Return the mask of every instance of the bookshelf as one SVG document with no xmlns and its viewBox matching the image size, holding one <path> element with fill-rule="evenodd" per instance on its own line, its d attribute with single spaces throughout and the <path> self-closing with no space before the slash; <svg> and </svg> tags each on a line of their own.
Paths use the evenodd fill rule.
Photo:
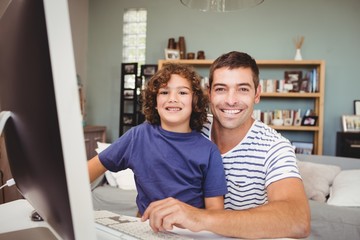
<svg viewBox="0 0 360 240">
<path fill-rule="evenodd" d="M 301 126 L 289 125 L 287 126 L 283 125 L 279 126 L 269 125 L 273 128 L 281 132 L 282 131 L 296 133 L 307 133 L 312 134 L 313 148 L 313 154 L 322 155 L 323 151 L 324 112 L 324 101 L 325 79 L 325 60 L 256 60 L 260 71 L 260 79 L 263 73 L 270 72 L 279 78 L 283 78 L 284 71 L 297 69 L 298 70 L 316 70 L 317 78 L 317 92 L 263 92 L 261 95 L 261 102 L 273 99 L 283 101 L 284 109 L 286 109 L 290 106 L 292 101 L 306 101 L 311 102 L 313 112 L 318 118 L 315 126 Z M 196 68 L 207 68 L 212 64 L 213 60 L 189 60 L 184 59 L 180 60 L 159 60 L 158 63 L 159 70 L 166 62 L 177 62 L 181 64 L 186 64 L 191 65 Z"/>
</svg>

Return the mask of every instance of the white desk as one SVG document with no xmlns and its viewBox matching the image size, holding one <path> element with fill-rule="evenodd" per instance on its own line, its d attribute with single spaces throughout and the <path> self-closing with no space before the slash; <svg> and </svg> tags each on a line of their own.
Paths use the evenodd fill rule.
<svg viewBox="0 0 360 240">
<path fill-rule="evenodd" d="M 33 210 L 33 208 L 26 200 L 22 199 L 0 205 L 0 233 L 4 233 L 14 231 L 31 228 L 38 227 L 44 227 L 48 228 L 56 235 L 51 229 L 46 222 L 35 222 L 30 220 L 30 215 Z M 230 239 L 223 237 L 214 234 L 210 232 L 206 232 L 194 233 L 184 229 L 176 229 L 175 232 L 196 239 Z M 102 240 L 118 240 L 115 236 L 101 231 L 96 231 L 97 239 Z M 289 239 L 287 238 L 283 238 L 282 240 Z"/>
<path fill-rule="evenodd" d="M 51 231 L 56 236 L 58 235 L 51 229 L 47 223 L 42 221 L 40 222 L 31 221 L 30 216 L 34 209 L 26 200 L 22 199 L 21 200 L 17 200 L 0 205 L 0 233 L 10 232 L 25 229 L 37 227 L 45 227 L 51 230 Z M 101 231 L 97 231 L 97 239 L 102 240 L 119 240 L 114 236 Z"/>
</svg>

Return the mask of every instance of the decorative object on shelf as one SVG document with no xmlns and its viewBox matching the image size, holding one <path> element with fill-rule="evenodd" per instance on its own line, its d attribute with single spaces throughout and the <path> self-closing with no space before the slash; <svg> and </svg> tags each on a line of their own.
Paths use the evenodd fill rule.
<svg viewBox="0 0 360 240">
<path fill-rule="evenodd" d="M 303 126 L 316 126 L 318 118 L 318 116 L 316 116 L 315 112 L 311 109 L 307 109 L 302 119 L 301 124 Z"/>
<path fill-rule="evenodd" d="M 176 49 L 176 44 L 178 43 L 176 43 L 174 38 L 169 38 L 168 40 L 168 44 L 167 48 L 170 49 Z"/>
<path fill-rule="evenodd" d="M 197 59 L 205 59 L 205 52 L 201 50 L 200 49 L 197 53 Z"/>
<path fill-rule="evenodd" d="M 343 115 L 342 117 L 343 131 L 346 132 L 360 132 L 360 115 Z"/>
<path fill-rule="evenodd" d="M 151 76 L 155 74 L 158 68 L 159 67 L 155 64 L 144 64 L 146 65 L 141 65 L 141 75 L 144 76 Z"/>
<path fill-rule="evenodd" d="M 182 4 L 192 9 L 194 9 L 205 12 L 228 12 L 246 8 L 254 7 L 262 3 L 265 0 L 180 0 Z"/>
<path fill-rule="evenodd" d="M 301 125 L 304 126 L 316 126 L 317 121 L 318 117 L 316 116 L 305 116 L 302 118 L 302 122 Z"/>
<path fill-rule="evenodd" d="M 290 92 L 298 92 L 299 90 L 299 85 L 302 78 L 302 71 L 286 71 L 284 72 L 285 84 L 291 84 L 292 86 Z"/>
<path fill-rule="evenodd" d="M 360 115 L 360 100 L 354 100 L 354 114 L 356 115 Z"/>
<path fill-rule="evenodd" d="M 187 53 L 186 57 L 187 55 L 187 59 L 195 59 L 195 53 L 191 52 L 190 52 L 188 53 Z"/>
<path fill-rule="evenodd" d="M 296 49 L 295 60 L 302 60 L 301 49 L 302 46 L 304 41 L 304 36 L 299 36 L 293 39 Z"/>
<path fill-rule="evenodd" d="M 279 126 L 280 126 L 284 124 L 284 120 L 279 118 L 276 118 L 272 120 L 272 125 Z"/>
<path fill-rule="evenodd" d="M 186 37 L 180 36 L 178 42 L 179 49 L 180 59 L 185 59 L 186 57 L 186 47 L 185 38 Z"/>
<path fill-rule="evenodd" d="M 180 53 L 178 49 L 165 49 L 165 59 L 168 60 L 176 59 L 180 59 Z"/>
</svg>

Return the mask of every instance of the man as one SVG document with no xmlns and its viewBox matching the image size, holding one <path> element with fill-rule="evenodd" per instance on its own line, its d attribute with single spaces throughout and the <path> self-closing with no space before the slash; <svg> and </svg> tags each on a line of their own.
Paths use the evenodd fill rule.
<svg viewBox="0 0 360 240">
<path fill-rule="evenodd" d="M 175 199 L 169 198 L 151 203 L 141 220 L 149 219 L 151 227 L 156 231 L 170 230 L 174 225 L 183 227 L 193 231 L 207 230 L 224 236 L 244 238 L 278 238 L 282 237 L 299 238 L 307 237 L 310 233 L 310 212 L 302 181 L 296 165 L 296 157 L 290 142 L 268 126 L 252 118 L 253 107 L 260 101 L 261 88 L 259 84 L 259 71 L 254 59 L 245 53 L 237 52 L 230 52 L 217 58 L 210 68 L 209 87 L 210 106 L 213 116 L 209 118 L 211 123 L 203 127 L 203 134 L 216 143 L 222 155 L 229 193 L 225 197 L 225 210 L 206 210 L 194 208 Z"/>
</svg>

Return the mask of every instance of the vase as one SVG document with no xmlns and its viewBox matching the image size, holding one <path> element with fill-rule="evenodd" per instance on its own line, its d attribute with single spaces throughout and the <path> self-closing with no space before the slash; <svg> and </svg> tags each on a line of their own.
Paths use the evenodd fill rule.
<svg viewBox="0 0 360 240">
<path fill-rule="evenodd" d="M 182 36 L 180 36 L 178 41 L 179 49 L 180 59 L 185 59 L 186 57 L 186 49 L 185 38 Z"/>
<path fill-rule="evenodd" d="M 298 60 L 302 60 L 301 49 L 296 49 L 296 51 L 295 58 L 293 59 Z"/>
<path fill-rule="evenodd" d="M 168 41 L 168 47 L 166 48 L 171 49 L 176 49 L 176 43 L 174 38 L 169 38 Z"/>
</svg>

